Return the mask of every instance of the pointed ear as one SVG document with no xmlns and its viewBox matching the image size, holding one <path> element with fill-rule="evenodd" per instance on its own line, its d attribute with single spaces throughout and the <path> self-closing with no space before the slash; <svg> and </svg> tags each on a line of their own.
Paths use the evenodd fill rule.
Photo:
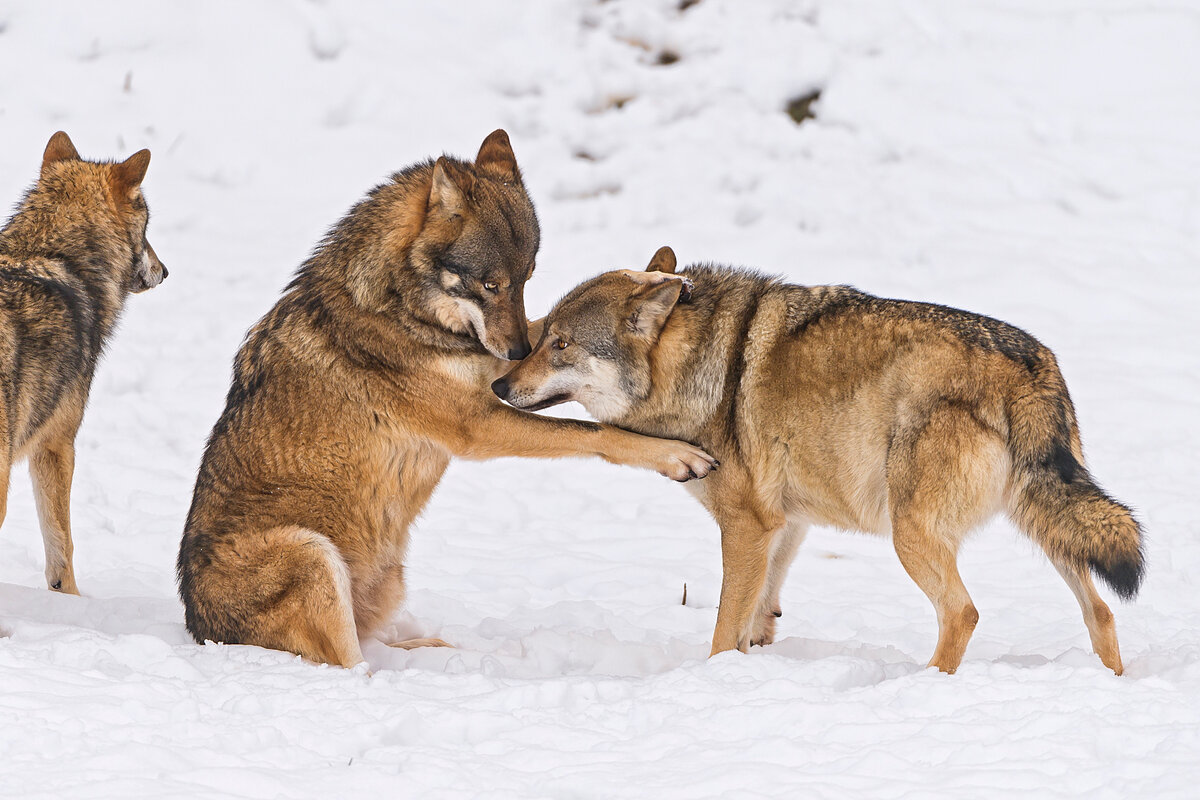
<svg viewBox="0 0 1200 800">
<path fill-rule="evenodd" d="M 471 187 L 471 176 L 464 173 L 442 156 L 434 164 L 429 201 L 430 207 L 439 207 L 450 215 L 460 215 L 466 206 L 468 193 Z"/>
<path fill-rule="evenodd" d="M 679 280 L 671 280 L 642 288 L 631 299 L 632 307 L 627 321 L 630 331 L 643 338 L 652 339 L 658 336 L 668 317 L 679 301 L 684 284 Z"/>
<path fill-rule="evenodd" d="M 50 139 L 45 149 L 41 168 L 44 172 L 49 165 L 62 161 L 81 160 L 80 156 L 68 135 L 62 131 L 57 131 Z"/>
<path fill-rule="evenodd" d="M 645 272 L 660 272 L 674 274 L 677 264 L 676 257 L 672 249 L 668 246 L 663 246 L 657 250 L 646 268 Z"/>
<path fill-rule="evenodd" d="M 138 188 L 144 179 L 150 162 L 151 154 L 147 148 L 137 152 L 124 161 L 113 166 L 112 180 L 119 192 L 129 193 Z"/>
<path fill-rule="evenodd" d="M 475 165 L 478 170 L 504 181 L 520 181 L 519 172 L 514 154 L 507 133 L 502 129 L 497 129 L 486 137 L 481 146 L 476 158 Z"/>
</svg>

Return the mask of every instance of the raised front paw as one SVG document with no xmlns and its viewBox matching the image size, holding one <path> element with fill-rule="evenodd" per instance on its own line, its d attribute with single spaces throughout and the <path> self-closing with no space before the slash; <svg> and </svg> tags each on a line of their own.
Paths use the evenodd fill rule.
<svg viewBox="0 0 1200 800">
<path fill-rule="evenodd" d="M 676 481 L 684 482 L 697 478 L 703 478 L 719 467 L 719 462 L 703 450 L 686 442 L 673 440 L 661 440 L 661 451 L 656 457 L 656 462 L 651 466 L 659 473 Z"/>
</svg>

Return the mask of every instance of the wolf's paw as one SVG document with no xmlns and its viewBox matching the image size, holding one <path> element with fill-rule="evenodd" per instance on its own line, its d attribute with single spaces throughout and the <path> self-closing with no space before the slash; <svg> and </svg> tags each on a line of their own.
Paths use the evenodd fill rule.
<svg viewBox="0 0 1200 800">
<path fill-rule="evenodd" d="M 416 638 L 397 642 L 388 642 L 388 646 L 400 649 L 409 650 L 424 647 L 452 647 L 454 646 L 438 638 Z"/>
<path fill-rule="evenodd" d="M 781 616 L 781 612 L 765 611 L 758 614 L 751 636 L 750 643 L 756 646 L 765 646 L 773 643 L 775 636 L 777 616 Z"/>
<path fill-rule="evenodd" d="M 662 450 L 657 456 L 651 467 L 661 474 L 679 482 L 685 482 L 695 478 L 703 478 L 719 467 L 719 462 L 703 450 L 686 442 L 671 440 L 662 440 Z"/>
<path fill-rule="evenodd" d="M 69 594 L 78 596 L 80 594 L 73 574 L 47 576 L 47 585 L 50 590 L 65 594 Z"/>
</svg>

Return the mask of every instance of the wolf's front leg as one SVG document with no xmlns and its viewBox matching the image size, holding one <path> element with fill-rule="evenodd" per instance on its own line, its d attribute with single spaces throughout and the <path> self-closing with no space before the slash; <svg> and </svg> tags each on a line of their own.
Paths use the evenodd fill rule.
<svg viewBox="0 0 1200 800">
<path fill-rule="evenodd" d="M 463 458 L 484 459 L 510 456 L 540 458 L 595 455 L 614 463 L 651 469 L 679 482 L 704 477 L 718 467 L 718 461 L 700 448 L 685 442 L 644 436 L 599 423 L 539 416 L 503 405 L 496 401 L 481 409 L 479 414 L 465 419 L 457 419 L 450 429 L 453 433 L 444 444 L 456 455 Z"/>
<path fill-rule="evenodd" d="M 6 517 L 7 505 L 7 500 L 11 467 L 11 463 L 8 459 L 7 453 L 0 452 L 0 526 L 2 526 Z"/>
<path fill-rule="evenodd" d="M 720 476 L 719 483 L 708 486 L 706 504 L 721 528 L 723 575 L 720 602 L 710 656 L 733 648 L 744 652 L 748 649 L 755 626 L 757 609 L 766 587 L 773 546 L 785 523 L 784 515 L 775 509 L 762 508 L 749 477 L 732 470 Z"/>
<path fill-rule="evenodd" d="M 766 581 L 759 602 L 751 632 L 751 645 L 765 646 L 773 643 L 775 636 L 776 620 L 783 615 L 780 600 L 781 588 L 794 557 L 807 532 L 807 522 L 789 520 L 782 529 L 773 537 Z"/>
<path fill-rule="evenodd" d="M 70 524 L 70 496 L 74 465 L 75 453 L 73 431 L 71 437 L 59 437 L 41 443 L 30 459 L 30 469 L 44 544 L 46 561 L 45 573 L 48 587 L 53 590 L 69 594 L 79 594 L 73 570 L 73 546 Z"/>
</svg>

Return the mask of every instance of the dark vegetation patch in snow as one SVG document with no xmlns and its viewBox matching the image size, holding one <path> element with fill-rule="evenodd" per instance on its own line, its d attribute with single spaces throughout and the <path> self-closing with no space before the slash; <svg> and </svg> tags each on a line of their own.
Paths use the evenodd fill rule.
<svg viewBox="0 0 1200 800">
<path fill-rule="evenodd" d="M 815 118 L 812 108 L 813 104 L 820 99 L 821 93 L 820 88 L 791 99 L 786 103 L 785 110 L 789 117 L 798 125 L 803 123 L 809 119 Z"/>
</svg>

